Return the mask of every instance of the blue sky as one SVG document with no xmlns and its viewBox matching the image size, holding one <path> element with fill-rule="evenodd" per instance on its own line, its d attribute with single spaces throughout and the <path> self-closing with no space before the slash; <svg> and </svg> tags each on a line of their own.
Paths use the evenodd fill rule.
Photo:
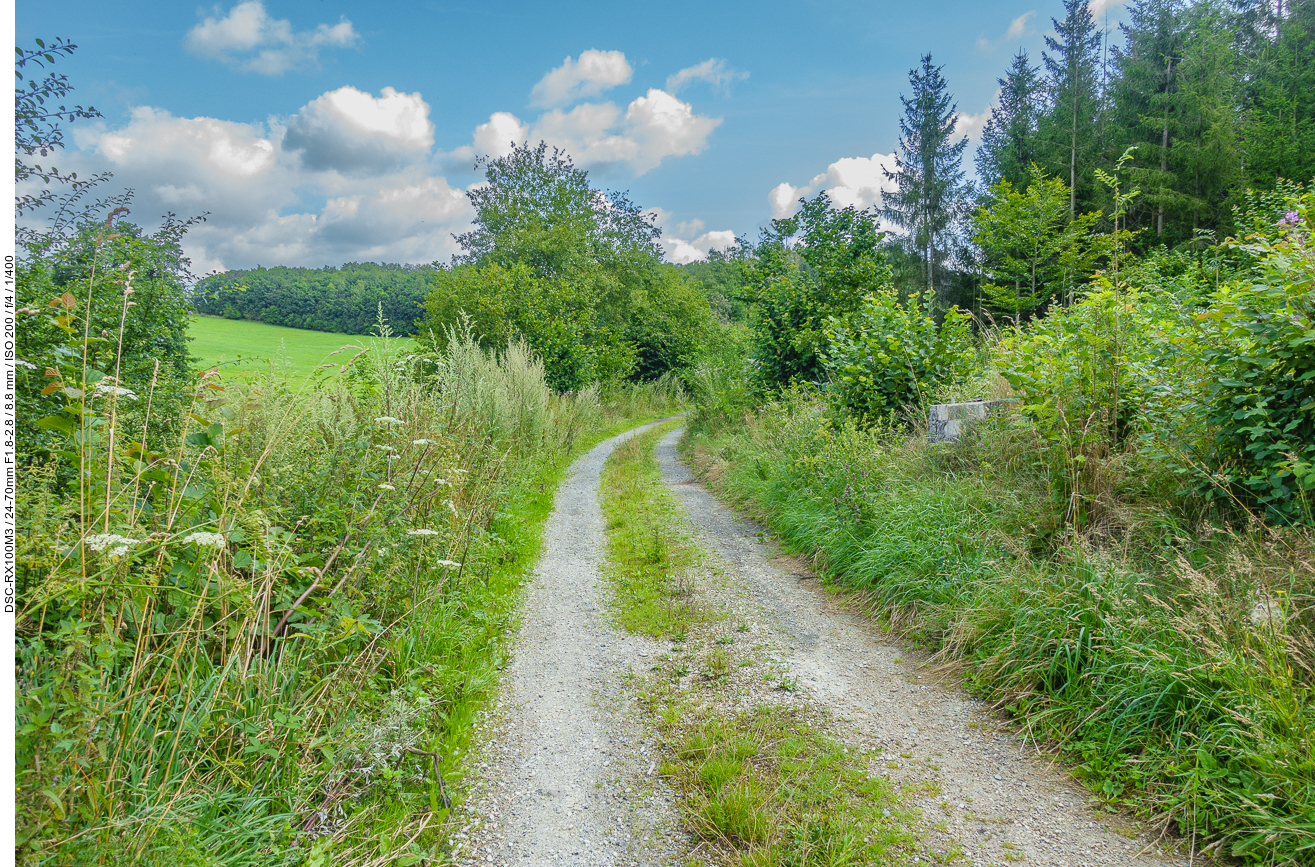
<svg viewBox="0 0 1315 867">
<path fill-rule="evenodd" d="M 133 219 L 149 226 L 165 211 L 212 214 L 187 242 L 199 271 L 265 264 L 335 265 L 348 260 L 445 261 L 454 250 L 450 235 L 469 224 L 464 189 L 479 178 L 470 168 L 476 153 L 498 151 L 512 136 L 563 144 L 601 187 L 623 189 L 660 216 L 669 259 L 684 262 L 788 212 L 797 196 L 828 188 L 837 200 L 866 206 L 875 201 L 898 136 L 899 95 L 922 51 L 932 51 L 958 101 L 964 132 L 975 137 L 1011 55 L 1022 47 L 1038 62 L 1051 17 L 1063 14 L 1059 0 L 787 3 L 363 3 L 352 0 L 251 0 L 199 6 L 169 2 L 95 3 L 18 1 L 17 42 L 63 36 L 81 47 L 59 66 L 77 88 L 77 100 L 100 108 L 104 121 L 77 123 L 61 168 L 114 171 L 116 184 L 137 190 Z M 1099 20 L 1118 18 L 1115 2 L 1095 0 Z"/>
</svg>

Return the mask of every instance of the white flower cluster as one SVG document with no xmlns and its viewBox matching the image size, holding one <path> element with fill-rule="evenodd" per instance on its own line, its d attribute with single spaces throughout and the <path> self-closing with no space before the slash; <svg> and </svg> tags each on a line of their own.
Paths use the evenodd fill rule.
<svg viewBox="0 0 1315 867">
<path fill-rule="evenodd" d="M 109 395 L 134 400 L 137 398 L 137 394 L 129 389 L 101 382 L 96 385 L 94 390 L 94 394 L 99 395 Z"/>
<path fill-rule="evenodd" d="M 407 530 L 407 535 L 414 536 L 435 536 L 440 535 L 439 531 L 427 528 L 416 528 Z"/>
<path fill-rule="evenodd" d="M 24 367 L 28 369 L 38 369 L 37 366 L 23 359 L 19 358 L 15 358 L 15 364 L 20 367 Z"/>
<path fill-rule="evenodd" d="M 445 559 L 437 561 L 437 565 L 450 568 L 458 568 L 463 564 L 450 560 Z"/>
<path fill-rule="evenodd" d="M 87 547 L 94 551 L 99 552 L 108 548 L 110 558 L 118 558 L 127 554 L 129 547 L 140 544 L 141 540 L 130 538 L 117 534 L 97 534 L 86 537 L 84 541 Z"/>
<path fill-rule="evenodd" d="M 182 540 L 184 544 L 193 543 L 205 547 L 209 547 L 222 548 L 226 547 L 226 540 L 223 534 L 218 533 L 197 531 L 190 534 Z"/>
<path fill-rule="evenodd" d="M 438 442 L 431 439 L 425 438 L 421 438 L 412 441 L 412 445 L 417 446 L 434 445 Z"/>
<path fill-rule="evenodd" d="M 376 423 L 393 425 L 394 424 L 404 424 L 403 420 L 389 416 L 383 416 L 373 419 Z"/>
<path fill-rule="evenodd" d="M 382 483 L 377 486 L 379 490 L 393 491 L 396 489 L 392 484 Z"/>
</svg>

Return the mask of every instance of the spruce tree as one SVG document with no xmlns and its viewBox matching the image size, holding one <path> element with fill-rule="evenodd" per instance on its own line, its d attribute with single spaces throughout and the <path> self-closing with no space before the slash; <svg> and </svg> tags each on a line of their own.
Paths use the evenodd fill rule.
<svg viewBox="0 0 1315 867">
<path fill-rule="evenodd" d="M 1171 129 L 1180 124 L 1182 107 L 1179 97 L 1177 76 L 1184 52 L 1184 0 L 1136 0 L 1128 9 L 1128 21 L 1121 25 L 1126 45 L 1113 49 L 1116 78 L 1112 84 L 1113 110 L 1111 143 L 1115 152 L 1122 153 L 1130 145 L 1138 148 L 1132 174 L 1142 192 L 1138 204 L 1140 213 L 1130 215 L 1135 223 L 1140 216 L 1148 221 L 1153 232 L 1163 239 L 1166 215 L 1176 201 L 1175 178 L 1170 172 Z"/>
<path fill-rule="evenodd" d="M 897 184 L 895 192 L 883 194 L 881 217 L 906 231 L 906 245 L 917 252 L 922 265 L 926 288 L 935 292 L 938 272 L 942 270 L 954 228 L 964 214 L 972 186 L 965 180 L 962 158 L 968 142 L 966 136 L 956 142 L 952 140 L 957 112 L 940 67 L 934 66 L 930 53 L 922 57 L 920 66 L 910 70 L 911 96 L 900 95 L 904 113 L 900 120 L 901 137 L 896 155 L 896 170 L 885 174 Z"/>
<path fill-rule="evenodd" d="M 1261 32 L 1252 37 L 1258 46 L 1251 63 L 1244 135 L 1247 166 L 1247 180 L 1256 187 L 1272 189 L 1280 179 L 1309 182 L 1315 174 L 1315 0 L 1294 0 L 1286 8 L 1280 4 L 1271 13 L 1264 4 L 1253 4 L 1267 11 L 1267 16 L 1255 15 L 1263 20 Z"/>
<path fill-rule="evenodd" d="M 1056 35 L 1045 39 L 1048 51 L 1043 57 L 1048 79 L 1050 111 L 1040 124 L 1040 137 L 1043 143 L 1044 163 L 1049 172 L 1068 179 L 1070 220 L 1076 218 L 1079 200 L 1088 203 L 1094 196 L 1092 174 L 1097 156 L 1097 125 L 1100 108 L 1099 67 L 1102 38 L 1086 0 L 1064 0 L 1066 15 L 1062 22 L 1051 18 Z"/>
<path fill-rule="evenodd" d="M 1221 238 L 1231 230 L 1233 197 L 1243 180 L 1243 153 L 1238 114 L 1241 62 L 1232 30 L 1213 4 L 1201 3 L 1189 10 L 1182 58 L 1175 73 L 1175 111 L 1171 112 L 1169 166 L 1177 196 L 1162 238 L 1167 242 L 1190 240 L 1198 229 L 1214 229 Z"/>
<path fill-rule="evenodd" d="M 1025 188 L 1029 180 L 1031 163 L 1035 162 L 1037 125 L 1042 106 L 1043 89 L 1038 67 L 1031 67 L 1027 53 L 1020 49 L 1004 78 L 997 80 L 1001 87 L 1000 100 L 984 126 L 982 138 L 975 157 L 979 181 L 983 187 L 991 187 L 1003 180 L 1019 188 Z"/>
</svg>

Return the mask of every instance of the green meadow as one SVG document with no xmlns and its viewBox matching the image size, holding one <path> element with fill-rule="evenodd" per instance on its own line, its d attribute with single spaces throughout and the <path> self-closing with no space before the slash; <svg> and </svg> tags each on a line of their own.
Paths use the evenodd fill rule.
<svg viewBox="0 0 1315 867">
<path fill-rule="evenodd" d="M 367 344 L 370 338 L 365 335 L 350 335 L 291 328 L 250 321 L 204 316 L 193 316 L 189 330 L 192 354 L 202 368 L 217 366 L 224 371 L 258 372 L 268 370 L 272 365 L 288 373 L 306 377 L 321 364 L 332 361 L 343 362 Z M 349 349 L 330 358 L 331 354 L 345 347 Z M 408 342 L 410 338 L 392 338 L 399 342 Z"/>
</svg>

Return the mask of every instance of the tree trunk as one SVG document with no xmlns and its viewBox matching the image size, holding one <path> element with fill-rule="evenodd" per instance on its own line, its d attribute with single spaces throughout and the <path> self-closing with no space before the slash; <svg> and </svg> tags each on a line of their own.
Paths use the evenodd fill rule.
<svg viewBox="0 0 1315 867">
<path fill-rule="evenodd" d="M 1070 164 L 1070 223 L 1076 218 L 1076 168 L 1078 96 L 1077 77 L 1078 71 L 1076 63 L 1070 63 L 1070 86 L 1072 94 L 1071 105 L 1071 141 Z"/>
<path fill-rule="evenodd" d="M 1161 173 L 1161 197 L 1157 209 L 1157 235 L 1163 236 L 1165 215 L 1164 198 L 1164 177 L 1167 172 L 1167 152 L 1169 141 L 1169 130 L 1168 126 L 1169 114 L 1169 105 L 1167 97 L 1169 92 L 1172 75 L 1172 54 L 1166 58 L 1165 100 L 1164 118 L 1162 130 L 1162 148 L 1160 169 Z"/>
</svg>

